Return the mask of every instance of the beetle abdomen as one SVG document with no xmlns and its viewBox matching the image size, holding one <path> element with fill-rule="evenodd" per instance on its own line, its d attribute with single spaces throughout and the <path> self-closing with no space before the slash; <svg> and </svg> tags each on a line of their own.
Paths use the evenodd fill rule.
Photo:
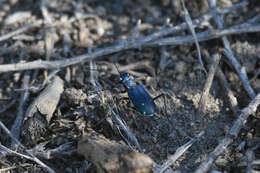
<svg viewBox="0 0 260 173">
<path fill-rule="evenodd" d="M 156 106 L 153 99 L 151 97 L 142 86 L 138 85 L 137 86 L 129 89 L 128 91 L 128 95 L 130 99 L 135 106 L 141 113 L 145 115 L 149 115 L 151 116 L 155 113 L 156 109 Z"/>
</svg>

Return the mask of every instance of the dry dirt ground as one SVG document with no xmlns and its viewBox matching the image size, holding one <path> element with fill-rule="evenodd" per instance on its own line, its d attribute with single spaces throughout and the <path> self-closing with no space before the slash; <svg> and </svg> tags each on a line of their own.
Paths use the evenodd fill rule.
<svg viewBox="0 0 260 173">
<path fill-rule="evenodd" d="M 40 132 L 32 139 L 23 132 L 19 139 L 28 150 L 40 144 L 44 145 L 44 150 L 54 149 L 63 144 L 69 143 L 69 150 L 55 153 L 52 158 L 48 159 L 38 156 L 42 161 L 57 172 L 82 172 L 86 170 L 86 160 L 76 152 L 78 142 L 87 129 L 91 129 L 105 136 L 106 138 L 124 143 L 125 141 L 120 134 L 112 128 L 109 119 L 109 108 L 105 102 L 112 107 L 125 122 L 136 137 L 145 153 L 153 159 L 156 163 L 161 164 L 176 151 L 176 149 L 204 130 L 205 134 L 170 167 L 174 170 L 178 170 L 182 172 L 193 172 L 224 137 L 238 114 L 232 112 L 227 97 L 220 82 L 215 77 L 212 84 L 204 113 L 198 112 L 200 98 L 207 76 L 199 67 L 196 45 L 190 45 L 143 47 L 123 51 L 96 58 L 95 63 L 94 76 L 99 83 L 102 91 L 103 101 L 97 96 L 95 88 L 91 83 L 89 63 L 81 63 L 61 69 L 57 74 L 64 82 L 64 90 L 49 123 L 44 120 L 41 125 L 44 130 Z M 138 19 L 143 20 L 137 37 L 146 36 L 164 27 L 168 17 L 173 26 L 185 21 L 182 12 L 182 6 L 174 0 L 153 1 L 149 0 L 123 1 L 116 0 L 110 1 L 99 1 L 95 0 L 85 1 L 54 0 L 50 1 L 13 0 L 9 1 L 0 1 L 0 35 L 2 36 L 22 26 L 44 19 L 45 24 L 9 38 L 0 42 L 0 64 L 7 64 L 37 60 L 59 60 L 87 53 L 89 46 L 94 51 L 98 48 L 104 48 L 129 37 L 135 28 Z M 0 72 L 0 110 L 4 109 L 8 104 L 13 102 L 10 107 L 0 113 L 0 119 L 10 130 L 20 109 L 24 115 L 28 107 L 42 91 L 42 89 L 36 91 L 30 90 L 24 106 L 18 107 L 22 101 L 21 96 L 24 92 L 23 83 L 25 74 L 30 75 L 29 87 L 41 85 L 46 78 L 53 71 L 44 69 L 26 70 L 27 71 Z M 258 146 L 260 140 L 259 111 L 254 115 L 250 117 L 238 137 L 216 160 L 211 169 L 229 172 L 246 172 L 247 163 L 246 150 L 254 148 L 254 160 L 260 159 L 260 150 Z M 250 83 L 256 94 L 260 92 L 260 81 L 259 77 L 260 63 L 260 32 L 228 36 L 232 50 L 237 59 L 246 69 Z M 135 66 L 128 71 L 137 82 L 145 87 L 153 97 L 162 93 L 165 95 L 155 101 L 157 108 L 157 114 L 151 117 L 141 115 L 127 98 L 127 94 L 122 92 L 124 88 L 120 81 L 119 75 L 115 70 L 114 61 L 121 67 L 133 64 Z M 244 88 L 236 72 L 228 60 L 222 55 L 219 65 L 225 76 L 237 100 L 239 109 L 245 108 L 251 100 Z M 10 168 L 9 172 L 43 172 L 42 168 L 36 163 L 12 154 L 1 154 L 0 169 Z M 241 23 L 259 14 L 260 4 L 258 0 L 250 0 L 248 6 L 226 15 L 225 22 L 229 26 Z M 210 10 L 206 1 L 188 1 L 186 6 L 192 18 L 197 18 Z M 221 39 L 200 42 L 202 57 L 211 57 L 217 48 L 223 47 Z M 10 148 L 10 137 L 0 128 L 0 140 L 2 145 Z M 189 29 L 175 34 L 179 36 L 190 34 Z M 218 5 L 224 8 L 231 5 L 223 0 Z M 91 165 L 86 172 L 95 172 L 95 166 Z M 27 127 L 23 124 L 21 131 L 25 131 Z M 207 30 L 201 27 L 198 31 Z M 232 0 L 234 4 L 240 1 Z M 212 19 L 211 24 L 216 28 Z M 260 169 L 256 164 L 255 170 Z M 208 68 L 210 64 L 205 63 Z"/>
</svg>

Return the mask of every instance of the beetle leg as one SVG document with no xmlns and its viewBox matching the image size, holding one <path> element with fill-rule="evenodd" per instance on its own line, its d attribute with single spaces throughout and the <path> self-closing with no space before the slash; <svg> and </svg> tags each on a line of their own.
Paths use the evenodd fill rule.
<svg viewBox="0 0 260 173">
<path fill-rule="evenodd" d="M 153 100 L 155 100 L 165 95 L 164 94 L 164 93 L 161 94 L 153 98 Z"/>
<path fill-rule="evenodd" d="M 127 89 L 125 87 L 124 90 L 119 91 L 122 93 L 126 93 L 127 91 Z"/>
</svg>

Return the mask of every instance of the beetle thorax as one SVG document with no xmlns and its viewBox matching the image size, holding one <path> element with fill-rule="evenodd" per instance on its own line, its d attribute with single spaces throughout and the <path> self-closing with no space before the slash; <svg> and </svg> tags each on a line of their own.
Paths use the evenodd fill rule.
<svg viewBox="0 0 260 173">
<path fill-rule="evenodd" d="M 135 81 L 131 79 L 127 73 L 123 73 L 125 74 L 120 75 L 120 77 L 122 81 L 122 82 L 127 89 L 129 89 L 136 86 L 136 85 Z"/>
</svg>

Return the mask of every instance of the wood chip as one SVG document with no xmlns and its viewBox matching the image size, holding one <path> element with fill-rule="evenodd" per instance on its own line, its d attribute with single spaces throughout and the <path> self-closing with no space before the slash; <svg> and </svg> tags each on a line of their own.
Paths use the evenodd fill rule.
<svg viewBox="0 0 260 173">
<path fill-rule="evenodd" d="M 112 141 L 97 133 L 92 131 L 82 138 L 78 145 L 78 153 L 82 155 L 89 161 L 93 163 L 96 167 L 98 173 L 126 173 L 124 172 L 133 173 L 149 173 L 153 172 L 153 166 L 154 162 L 150 157 L 144 154 L 139 153 L 132 150 L 127 146 L 119 143 L 115 141 Z"/>
<path fill-rule="evenodd" d="M 58 103 L 60 99 L 60 96 L 64 89 L 63 88 L 63 80 L 61 79 L 57 76 L 55 76 L 52 81 L 33 102 L 28 108 L 26 112 L 23 127 L 22 135 L 25 139 L 27 144 L 28 143 L 32 143 L 37 142 L 42 135 L 43 135 L 46 130 L 45 128 L 49 123 L 52 117 Z"/>
</svg>

